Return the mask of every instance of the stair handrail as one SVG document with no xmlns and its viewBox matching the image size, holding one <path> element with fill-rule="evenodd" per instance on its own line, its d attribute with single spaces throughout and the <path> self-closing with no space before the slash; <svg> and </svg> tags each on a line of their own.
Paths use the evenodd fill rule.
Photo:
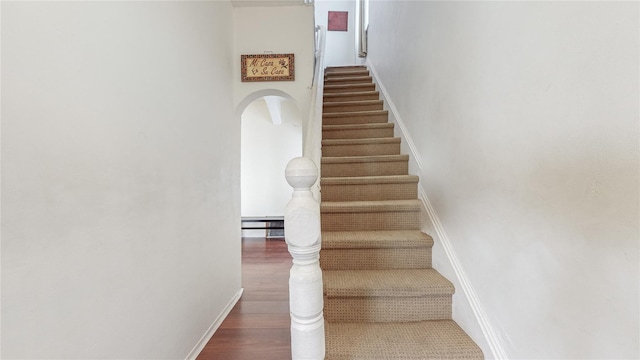
<svg viewBox="0 0 640 360">
<path fill-rule="evenodd" d="M 315 60 L 314 77 L 311 88 L 311 100 L 308 120 L 303 142 L 303 156 L 308 158 L 316 164 L 320 172 L 321 160 L 322 122 L 323 85 L 324 81 L 324 58 L 326 38 L 323 26 L 317 25 L 315 31 Z M 320 187 L 318 179 L 311 189 L 316 199 L 320 200 Z"/>
<path fill-rule="evenodd" d="M 286 167 L 285 174 L 286 180 L 294 189 L 292 197 L 285 209 L 285 239 L 288 245 L 288 249 L 293 259 L 293 264 L 290 271 L 289 288 L 291 327 L 291 352 L 293 360 L 322 360 L 325 356 L 325 339 L 323 309 L 323 290 L 322 273 L 319 263 L 319 255 L 321 243 L 320 204 L 315 200 L 310 188 L 316 181 L 318 177 L 318 170 L 316 166 L 309 158 L 299 157 L 291 160 Z"/>
</svg>

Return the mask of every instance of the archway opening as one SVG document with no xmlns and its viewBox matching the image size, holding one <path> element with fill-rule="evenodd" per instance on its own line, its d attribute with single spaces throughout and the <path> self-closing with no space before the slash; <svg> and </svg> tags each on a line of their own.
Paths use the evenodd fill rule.
<svg viewBox="0 0 640 360">
<path fill-rule="evenodd" d="M 284 175 L 285 167 L 291 159 L 302 155 L 302 119 L 300 111 L 294 102 L 278 93 L 272 93 L 250 101 L 241 113 L 241 201 L 242 237 L 284 237 L 284 212 L 286 204 L 290 199 L 292 190 L 286 182 Z"/>
</svg>

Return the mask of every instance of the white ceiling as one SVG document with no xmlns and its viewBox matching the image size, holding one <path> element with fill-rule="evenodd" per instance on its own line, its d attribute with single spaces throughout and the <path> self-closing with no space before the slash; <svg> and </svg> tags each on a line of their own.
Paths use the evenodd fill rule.
<svg viewBox="0 0 640 360">
<path fill-rule="evenodd" d="M 232 6 L 237 7 L 259 7 L 288 6 L 294 6 L 305 5 L 305 2 L 302 0 L 231 0 Z M 309 2 L 312 3 L 312 1 Z"/>
</svg>

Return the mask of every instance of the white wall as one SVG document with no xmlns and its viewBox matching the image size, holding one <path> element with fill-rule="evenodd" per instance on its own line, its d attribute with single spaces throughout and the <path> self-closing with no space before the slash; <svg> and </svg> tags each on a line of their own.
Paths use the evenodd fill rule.
<svg viewBox="0 0 640 360">
<path fill-rule="evenodd" d="M 469 307 L 457 294 L 454 315 L 479 341 L 488 358 L 503 351 L 510 358 L 639 358 L 638 268 L 639 210 L 639 37 L 638 2 L 454 2 L 372 1 L 369 36 L 369 61 L 376 70 L 414 146 L 414 168 L 421 177 L 421 186 L 442 226 L 440 233 L 448 239 L 473 291 L 495 335 L 497 353 L 492 353 L 477 325 L 461 316 Z M 451 267 L 443 257 L 442 244 L 436 244 L 436 265 L 448 273 Z"/>
<path fill-rule="evenodd" d="M 1 136 L 2 204 L 2 358 L 117 359 L 184 359 L 240 289 L 240 124 L 234 121 L 231 95 L 232 11 L 228 2 L 2 2 L 2 132 Z"/>
<path fill-rule="evenodd" d="M 314 30 L 313 7 L 306 5 L 301 1 L 291 1 L 291 6 L 280 6 L 288 3 L 270 2 L 262 3 L 249 1 L 248 4 L 236 4 L 233 10 L 234 28 L 234 54 L 233 58 L 234 104 L 237 121 L 241 122 L 241 115 L 248 116 L 255 120 L 255 108 L 249 109 L 253 102 L 265 96 L 279 96 L 286 99 L 283 109 L 296 108 L 296 115 L 289 115 L 289 120 L 302 121 L 297 125 L 302 127 L 295 130 L 291 121 L 278 126 L 269 125 L 263 115 L 257 116 L 262 119 L 254 121 L 243 119 L 242 198 L 242 216 L 283 216 L 284 207 L 290 198 L 291 190 L 284 177 L 284 168 L 290 159 L 301 154 L 301 135 L 292 134 L 305 132 L 308 121 L 314 61 Z M 293 53 L 295 57 L 295 81 L 249 82 L 241 82 L 241 55 L 264 53 L 282 54 Z M 275 140 L 281 135 L 285 136 L 279 143 Z M 250 154 L 255 151 L 260 152 L 259 156 Z M 262 160 L 268 154 L 270 159 Z M 258 173 L 261 178 L 254 178 Z M 247 126 L 250 122 L 255 126 Z M 258 129 L 264 133 L 259 134 Z"/>
<path fill-rule="evenodd" d="M 310 90 L 313 74 L 314 36 L 313 7 L 304 5 L 295 6 L 235 7 L 233 11 L 234 19 L 234 54 L 233 58 L 234 106 L 239 117 L 246 106 L 254 100 L 266 95 L 279 95 L 280 92 L 286 94 L 295 102 L 302 114 L 307 115 L 309 111 L 310 95 Z M 283 54 L 293 53 L 295 57 L 295 81 L 253 82 L 241 82 L 241 55 L 264 53 Z M 254 95 L 258 92 L 268 91 L 272 92 Z"/>
<path fill-rule="evenodd" d="M 333 66 L 352 65 L 356 64 L 357 55 L 355 41 L 355 30 L 356 0 L 315 0 L 315 13 L 316 23 L 324 28 L 326 32 L 326 40 L 325 63 L 325 67 Z M 327 31 L 328 19 L 328 11 L 348 11 L 348 31 Z"/>
<path fill-rule="evenodd" d="M 292 194 L 292 189 L 285 180 L 284 173 L 287 164 L 292 158 L 302 156 L 302 141 L 301 116 L 298 110 L 291 101 L 283 100 L 282 105 L 282 124 L 273 124 L 264 100 L 257 100 L 250 104 L 245 110 L 242 116 L 242 125 L 241 146 L 242 150 L 241 183 L 242 205 L 241 210 L 242 216 L 284 216 L 284 209 Z"/>
</svg>

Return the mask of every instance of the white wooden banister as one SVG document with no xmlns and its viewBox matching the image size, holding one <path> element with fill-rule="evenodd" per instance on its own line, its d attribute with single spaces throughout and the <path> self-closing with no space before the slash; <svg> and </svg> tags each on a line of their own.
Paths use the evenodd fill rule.
<svg viewBox="0 0 640 360">
<path fill-rule="evenodd" d="M 292 198 L 288 203 L 285 210 L 285 239 L 293 259 L 293 263 L 290 273 L 289 287 L 291 326 L 291 348 L 293 360 L 323 360 L 325 353 L 325 342 L 323 308 L 323 293 L 322 274 L 319 264 L 319 253 L 321 245 L 320 218 L 320 205 L 313 196 L 310 188 L 315 183 L 318 176 L 318 170 L 314 162 L 304 157 L 299 157 L 291 160 L 286 167 L 285 176 L 288 183 L 294 189 Z"/>
</svg>

